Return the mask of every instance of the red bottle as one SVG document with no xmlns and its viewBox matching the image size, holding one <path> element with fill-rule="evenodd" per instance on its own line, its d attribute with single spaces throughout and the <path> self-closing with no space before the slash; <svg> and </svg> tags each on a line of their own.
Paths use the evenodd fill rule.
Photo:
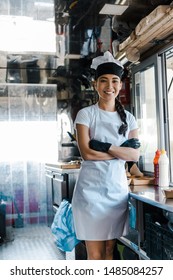
<svg viewBox="0 0 173 280">
<path fill-rule="evenodd" d="M 158 163 L 161 152 L 162 151 L 158 150 L 155 152 L 155 156 L 153 161 L 154 167 L 154 185 L 157 186 L 158 186 L 159 182 L 159 163 Z"/>
</svg>

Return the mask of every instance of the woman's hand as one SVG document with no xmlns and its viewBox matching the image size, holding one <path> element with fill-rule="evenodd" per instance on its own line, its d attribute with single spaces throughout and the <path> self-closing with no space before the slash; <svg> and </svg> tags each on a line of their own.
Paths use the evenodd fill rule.
<svg viewBox="0 0 173 280">
<path fill-rule="evenodd" d="M 130 147 L 136 149 L 140 147 L 141 145 L 138 138 L 132 138 L 125 141 L 125 142 L 120 145 L 120 147 Z"/>
<path fill-rule="evenodd" d="M 138 139 L 138 129 L 136 129 L 129 132 L 129 139 L 122 143 L 120 147 L 117 147 L 112 145 L 109 150 L 109 154 L 110 154 L 116 158 L 118 158 L 126 161 L 130 161 L 137 162 L 139 159 L 140 151 L 139 146 L 140 148 L 140 143 Z"/>
<path fill-rule="evenodd" d="M 93 148 L 90 147 L 90 141 L 91 141 L 90 137 L 89 128 L 86 126 L 81 124 L 77 124 L 76 126 L 77 130 L 76 131 L 78 147 L 81 155 L 84 160 L 110 160 L 116 158 L 109 153 L 98 151 L 98 146 L 96 145 L 97 146 L 97 150 L 93 149 L 94 147 L 95 141 L 97 141 L 96 139 L 93 144 Z M 109 148 L 111 145 L 112 144 L 109 144 Z M 108 150 L 108 145 L 106 145 L 107 147 Z M 104 148 L 105 150 L 105 147 Z"/>
<path fill-rule="evenodd" d="M 89 147 L 94 150 L 107 153 L 109 149 L 112 144 L 111 143 L 103 142 L 93 139 L 92 138 L 89 142 Z"/>
<path fill-rule="evenodd" d="M 110 147 L 111 147 L 112 144 L 107 142 L 103 142 L 93 139 L 91 139 L 89 143 L 89 147 L 94 150 L 102 152 L 108 152 Z M 136 149 L 140 147 L 141 145 L 139 141 L 140 140 L 136 138 L 132 138 L 125 141 L 125 142 L 120 145 L 120 147 L 130 147 Z"/>
</svg>

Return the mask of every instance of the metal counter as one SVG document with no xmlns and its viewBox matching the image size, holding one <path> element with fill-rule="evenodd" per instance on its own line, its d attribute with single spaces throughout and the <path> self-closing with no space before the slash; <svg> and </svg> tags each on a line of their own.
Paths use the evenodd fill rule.
<svg viewBox="0 0 173 280">
<path fill-rule="evenodd" d="M 164 192 L 162 188 L 149 185 L 134 185 L 136 186 L 130 185 L 129 188 L 129 201 L 135 208 L 135 215 L 134 219 L 136 219 L 134 228 L 130 228 L 129 234 L 120 238 L 120 240 L 123 244 L 127 246 L 136 253 L 139 257 L 139 259 L 152 259 L 152 256 L 146 247 L 146 231 L 146 227 L 144 219 L 146 213 L 146 209 L 152 214 L 157 212 L 157 210 L 151 207 L 158 207 L 158 213 L 163 216 L 162 210 L 166 210 L 172 214 L 173 212 L 173 198 L 166 198 Z M 150 240 L 154 245 L 157 240 L 155 235 L 155 240 Z M 159 227 L 158 235 L 161 234 L 162 227 Z M 156 232 L 153 234 L 157 235 Z M 157 245 L 156 247 L 158 247 L 158 243 Z M 149 209 L 148 206 L 146 206 L 149 205 Z"/>
<path fill-rule="evenodd" d="M 166 198 L 164 192 L 162 188 L 153 186 L 130 186 L 130 197 L 132 197 L 137 200 L 141 201 L 162 209 L 173 212 L 173 198 Z"/>
</svg>

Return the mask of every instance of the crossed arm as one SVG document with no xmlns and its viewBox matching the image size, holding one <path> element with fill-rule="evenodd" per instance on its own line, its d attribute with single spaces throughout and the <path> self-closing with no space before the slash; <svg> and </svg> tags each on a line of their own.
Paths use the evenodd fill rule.
<svg viewBox="0 0 173 280">
<path fill-rule="evenodd" d="M 84 160 L 104 160 L 117 159 L 121 159 L 127 161 L 138 161 L 139 157 L 139 148 L 135 149 L 130 147 L 122 147 L 111 145 L 108 151 L 109 152 L 101 152 L 90 148 L 89 145 L 90 140 L 89 129 L 86 125 L 77 124 L 76 127 L 76 132 L 78 145 L 81 155 Z M 129 133 L 129 139 L 134 138 L 138 138 L 138 133 L 137 128 Z"/>
</svg>

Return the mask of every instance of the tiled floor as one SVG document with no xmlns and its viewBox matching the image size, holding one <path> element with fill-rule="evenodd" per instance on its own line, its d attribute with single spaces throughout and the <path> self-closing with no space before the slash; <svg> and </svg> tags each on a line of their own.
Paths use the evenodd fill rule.
<svg viewBox="0 0 173 280">
<path fill-rule="evenodd" d="M 65 254 L 57 248 L 50 228 L 45 225 L 32 225 L 22 228 L 11 228 L 7 230 L 7 236 L 6 240 L 0 247 L 0 260 L 65 260 Z"/>
</svg>

